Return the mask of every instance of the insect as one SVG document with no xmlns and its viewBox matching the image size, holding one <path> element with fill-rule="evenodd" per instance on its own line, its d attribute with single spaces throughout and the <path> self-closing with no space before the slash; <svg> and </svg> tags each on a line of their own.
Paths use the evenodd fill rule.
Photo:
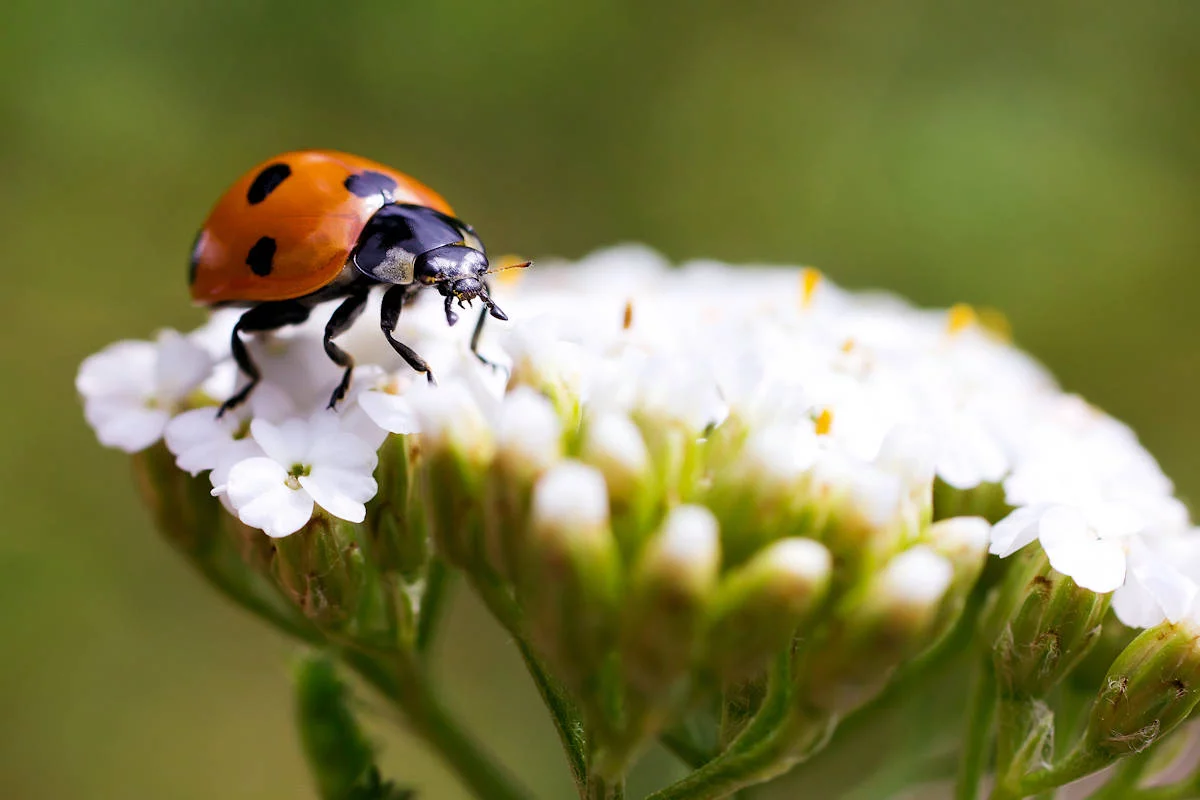
<svg viewBox="0 0 1200 800">
<path fill-rule="evenodd" d="M 484 245 L 471 226 L 457 218 L 443 197 L 418 181 L 391 168 L 357 156 L 333 151 L 306 150 L 284 153 L 254 167 L 235 182 L 217 202 L 194 242 L 188 270 L 192 300 L 205 305 L 247 307 L 232 331 L 231 347 L 235 362 L 250 382 L 221 405 L 220 415 L 244 402 L 262 377 L 241 336 L 305 322 L 315 304 L 344 297 L 324 328 L 323 347 L 330 359 L 345 370 L 328 403 L 332 409 L 347 393 L 354 364 L 352 357 L 332 340 L 348 329 L 362 312 L 372 286 L 389 285 L 382 299 L 381 330 L 392 347 L 414 369 L 435 381 L 429 366 L 421 356 L 393 335 L 403 306 L 423 287 L 434 287 L 444 298 L 447 323 L 453 326 L 458 318 L 451 304 L 464 307 L 477 298 L 483 303 L 471 340 L 471 350 L 482 361 L 477 349 L 486 318 L 508 319 L 491 298 L 484 276 L 490 272 Z"/>
</svg>

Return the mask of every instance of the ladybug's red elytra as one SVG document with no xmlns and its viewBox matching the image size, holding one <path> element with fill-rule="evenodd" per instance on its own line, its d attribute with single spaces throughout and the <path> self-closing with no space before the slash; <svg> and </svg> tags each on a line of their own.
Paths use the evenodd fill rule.
<svg viewBox="0 0 1200 800">
<path fill-rule="evenodd" d="M 193 300 L 204 305 L 247 307 L 232 332 L 231 349 L 239 367 L 250 379 L 248 384 L 221 406 L 220 414 L 244 402 L 261 377 L 240 336 L 304 322 L 317 303 L 344 297 L 325 327 L 324 350 L 345 372 L 330 400 L 330 408 L 343 398 L 349 385 L 354 360 L 331 340 L 349 328 L 363 310 L 371 286 L 388 284 L 382 303 L 381 325 L 384 336 L 408 365 L 434 379 L 427 362 L 393 335 L 402 306 L 422 287 L 435 287 L 445 298 L 446 321 L 452 325 L 458 320 L 450 304 L 457 300 L 460 307 L 478 297 L 483 304 L 470 344 L 475 354 L 486 316 L 508 319 L 492 300 L 483 276 L 489 272 L 485 247 L 470 225 L 456 218 L 452 209 L 433 189 L 394 169 L 360 157 L 333 151 L 306 150 L 284 153 L 254 167 L 235 182 L 217 202 L 196 239 L 190 259 L 189 282 Z"/>
</svg>

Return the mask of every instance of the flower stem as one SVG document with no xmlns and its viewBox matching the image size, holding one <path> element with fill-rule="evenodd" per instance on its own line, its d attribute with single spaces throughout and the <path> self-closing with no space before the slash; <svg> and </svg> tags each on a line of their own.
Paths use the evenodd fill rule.
<svg viewBox="0 0 1200 800">
<path fill-rule="evenodd" d="M 692 769 L 698 769 L 713 759 L 715 754 L 709 752 L 691 736 L 687 730 L 680 727 L 664 730 L 659 736 L 660 743 L 679 760 Z"/>
<path fill-rule="evenodd" d="M 444 608 L 444 602 L 448 595 L 454 576 L 441 558 L 436 557 L 431 560 L 426 577 L 426 584 L 421 599 L 414 645 L 417 652 L 426 655 L 434 639 Z"/>
<path fill-rule="evenodd" d="M 989 659 L 984 659 L 977 670 L 974 687 L 969 706 L 963 749 L 955 788 L 955 800 L 973 800 L 977 797 L 981 778 L 986 766 L 986 760 L 996 705 L 996 678 Z"/>
<path fill-rule="evenodd" d="M 409 653 L 396 650 L 392 664 L 382 664 L 373 657 L 354 650 L 342 652 L 343 658 L 360 676 L 388 698 L 401 710 L 412 727 L 455 771 L 472 793 L 482 800 L 528 800 L 530 795 L 474 741 L 465 733 L 432 691 L 421 669 Z"/>
<path fill-rule="evenodd" d="M 543 702 L 549 712 L 564 751 L 572 777 L 582 796 L 587 789 L 586 741 L 580 713 L 566 692 L 546 670 L 523 636 L 519 608 L 505 591 L 482 576 L 472 573 L 470 577 L 472 585 L 491 613 L 512 637 Z"/>
</svg>

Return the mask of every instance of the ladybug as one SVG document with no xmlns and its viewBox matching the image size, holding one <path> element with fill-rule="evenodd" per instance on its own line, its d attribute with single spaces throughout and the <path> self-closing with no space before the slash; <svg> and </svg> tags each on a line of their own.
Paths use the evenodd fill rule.
<svg viewBox="0 0 1200 800">
<path fill-rule="evenodd" d="M 393 335 L 402 308 L 421 287 L 435 287 L 445 298 L 445 315 L 450 326 L 458 320 L 451 303 L 464 307 L 477 298 L 483 303 L 471 340 L 471 350 L 481 361 L 477 348 L 486 316 L 508 319 L 492 300 L 484 277 L 490 269 L 483 243 L 470 225 L 462 221 L 440 195 L 411 177 L 365 158 L 334 151 L 305 150 L 285 153 L 260 164 L 243 175 L 220 198 L 196 238 L 190 257 L 189 282 L 193 301 L 212 307 L 247 307 L 232 331 L 231 350 L 238 366 L 250 382 L 221 406 L 219 415 L 245 401 L 261 377 L 240 336 L 305 322 L 315 304 L 344 297 L 326 324 L 323 343 L 327 355 L 345 371 L 330 400 L 331 409 L 346 395 L 354 363 L 352 357 L 332 341 L 360 316 L 372 286 L 389 285 L 382 299 L 381 328 L 389 343 L 411 367 L 435 382 L 427 362 Z"/>
</svg>

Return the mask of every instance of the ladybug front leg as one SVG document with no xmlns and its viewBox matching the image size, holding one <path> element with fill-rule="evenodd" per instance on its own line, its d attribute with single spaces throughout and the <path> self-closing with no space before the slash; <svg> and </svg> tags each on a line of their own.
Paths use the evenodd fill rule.
<svg viewBox="0 0 1200 800">
<path fill-rule="evenodd" d="M 410 347 L 394 338 L 394 331 L 397 325 L 402 307 L 410 290 L 410 285 L 394 285 L 386 291 L 382 300 L 381 319 L 381 328 L 386 338 L 393 348 L 414 370 L 424 373 L 431 384 L 436 384 L 433 374 L 427 362 Z"/>
<path fill-rule="evenodd" d="M 331 396 L 328 407 L 332 409 L 344 398 L 349 386 L 354 365 L 353 357 L 333 343 L 332 339 L 349 329 L 364 309 L 368 296 L 368 288 L 364 286 L 354 290 L 333 313 L 327 323 L 323 339 L 323 344 L 326 354 L 338 365 L 344 367 L 343 377 Z"/>
<path fill-rule="evenodd" d="M 231 334 L 231 350 L 235 361 L 240 370 L 250 379 L 248 384 L 222 404 L 217 414 L 218 418 L 228 411 L 243 403 L 261 379 L 261 374 L 251 358 L 240 333 L 244 332 L 249 333 L 274 330 L 286 325 L 302 323 L 309 317 L 310 307 L 291 301 L 279 301 L 262 303 L 247 310 L 235 325 Z"/>
</svg>

